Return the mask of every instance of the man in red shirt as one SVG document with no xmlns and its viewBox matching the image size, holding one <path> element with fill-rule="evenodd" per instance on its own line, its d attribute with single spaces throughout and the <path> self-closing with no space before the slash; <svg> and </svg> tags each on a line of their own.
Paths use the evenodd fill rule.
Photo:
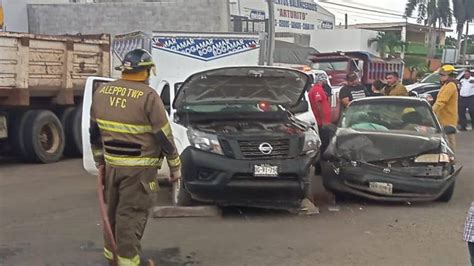
<svg viewBox="0 0 474 266">
<path fill-rule="evenodd" d="M 309 92 L 309 98 L 312 110 L 319 128 L 320 130 L 324 125 L 328 125 L 331 123 L 329 98 L 324 90 L 323 86 L 323 82 L 325 78 L 324 75 L 316 75 L 315 79 L 315 83 Z"/>
</svg>

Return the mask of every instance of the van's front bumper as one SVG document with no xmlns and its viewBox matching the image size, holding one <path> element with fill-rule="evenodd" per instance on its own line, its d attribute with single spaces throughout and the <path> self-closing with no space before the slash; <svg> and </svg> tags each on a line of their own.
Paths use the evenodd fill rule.
<svg viewBox="0 0 474 266">
<path fill-rule="evenodd" d="M 238 160 L 200 150 L 189 146 L 181 155 L 183 180 L 185 188 L 194 200 L 214 203 L 223 206 L 245 206 L 280 209 L 294 209 L 300 206 L 301 200 L 305 198 L 308 192 L 310 180 L 309 169 L 316 159 L 316 155 L 307 155 L 289 159 L 253 160 Z M 278 177 L 254 177 L 254 165 L 264 165 L 278 166 Z"/>
</svg>

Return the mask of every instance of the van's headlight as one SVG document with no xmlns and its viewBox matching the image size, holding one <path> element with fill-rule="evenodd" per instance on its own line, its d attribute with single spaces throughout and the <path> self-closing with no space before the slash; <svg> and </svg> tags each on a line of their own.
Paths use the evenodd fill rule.
<svg viewBox="0 0 474 266">
<path fill-rule="evenodd" d="M 316 133 L 312 131 L 307 131 L 309 132 L 305 132 L 304 137 L 304 143 L 302 151 L 302 153 L 306 154 L 318 151 L 321 145 L 321 141 L 319 137 Z"/>
<path fill-rule="evenodd" d="M 218 154 L 223 155 L 223 152 L 217 136 L 212 134 L 207 133 L 191 129 L 189 129 L 188 132 L 188 137 L 191 144 L 193 146 L 198 149 Z"/>
</svg>

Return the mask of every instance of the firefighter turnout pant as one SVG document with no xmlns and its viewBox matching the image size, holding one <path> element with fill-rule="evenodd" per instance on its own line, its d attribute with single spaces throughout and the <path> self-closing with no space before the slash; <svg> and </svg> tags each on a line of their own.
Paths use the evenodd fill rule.
<svg viewBox="0 0 474 266">
<path fill-rule="evenodd" d="M 140 265 L 141 244 L 140 244 L 146 225 L 149 213 L 149 209 L 153 205 L 158 188 L 157 175 L 157 168 L 137 168 L 117 167 L 106 165 L 104 198 L 107 204 L 108 212 L 108 216 L 117 246 L 118 264 L 120 266 L 124 265 L 131 266 Z M 105 234 L 105 240 L 104 255 L 109 261 L 113 260 L 112 245 Z"/>
</svg>

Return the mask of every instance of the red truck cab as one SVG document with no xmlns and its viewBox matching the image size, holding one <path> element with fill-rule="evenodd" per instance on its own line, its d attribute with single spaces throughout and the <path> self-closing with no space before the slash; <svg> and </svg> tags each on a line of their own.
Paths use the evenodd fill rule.
<svg viewBox="0 0 474 266">
<path fill-rule="evenodd" d="M 384 80 L 387 73 L 392 72 L 398 72 L 402 76 L 404 65 L 403 61 L 400 59 L 384 59 L 373 55 L 367 52 L 336 52 L 332 53 L 323 53 L 310 55 L 309 59 L 312 69 L 323 70 L 329 75 L 332 86 L 341 86 L 345 84 L 345 78 L 348 73 L 357 73 L 360 79 L 361 83 L 368 87 L 376 80 L 379 79 Z"/>
</svg>

